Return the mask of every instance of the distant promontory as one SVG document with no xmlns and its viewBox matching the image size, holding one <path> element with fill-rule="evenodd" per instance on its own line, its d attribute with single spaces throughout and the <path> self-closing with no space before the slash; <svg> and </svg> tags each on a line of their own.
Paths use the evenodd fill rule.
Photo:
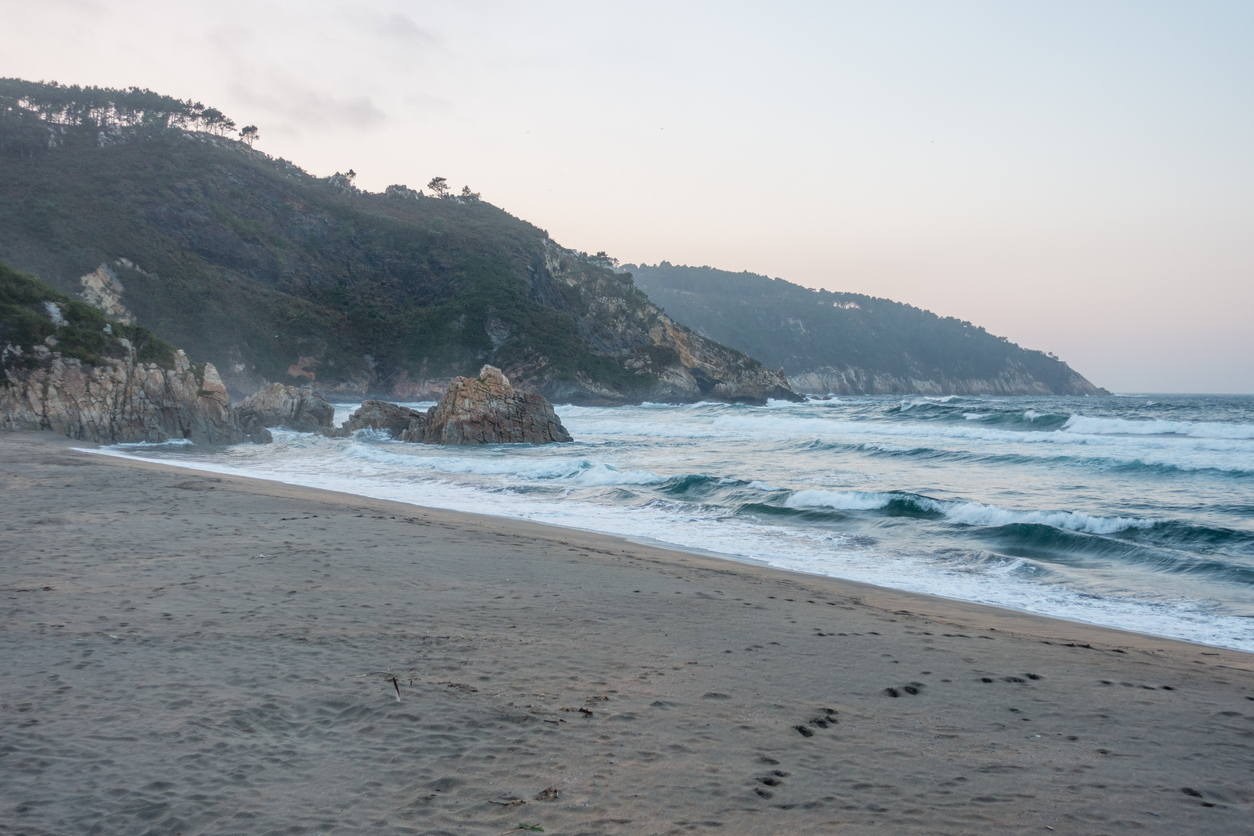
<svg viewBox="0 0 1254 836">
<path fill-rule="evenodd" d="M 663 262 L 658 265 L 626 265 L 637 285 L 670 314 L 704 336 L 746 352 L 772 367 L 782 367 L 796 391 L 819 394 L 1028 395 L 1109 395 L 1051 354 L 1025 349 L 974 324 L 885 299 L 858 294 L 809 289 L 783 280 L 745 272 L 739 274 L 707 267 L 678 266 Z"/>
</svg>

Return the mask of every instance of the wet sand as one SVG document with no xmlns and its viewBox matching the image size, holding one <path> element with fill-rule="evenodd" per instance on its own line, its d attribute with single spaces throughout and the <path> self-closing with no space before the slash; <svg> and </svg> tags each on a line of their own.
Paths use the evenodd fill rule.
<svg viewBox="0 0 1254 836">
<path fill-rule="evenodd" d="M 605 536 L 138 463 L 71 450 L 80 444 L 44 432 L 0 434 L 0 834 L 523 833 L 522 823 L 551 834 L 808 833 L 1254 833 L 1254 656 L 660 549 Z"/>
</svg>

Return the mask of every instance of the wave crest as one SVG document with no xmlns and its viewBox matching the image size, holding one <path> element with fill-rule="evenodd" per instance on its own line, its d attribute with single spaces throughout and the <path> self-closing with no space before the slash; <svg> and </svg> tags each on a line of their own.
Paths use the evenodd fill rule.
<svg viewBox="0 0 1254 836">
<path fill-rule="evenodd" d="M 1040 511 L 1020 511 L 976 502 L 942 501 L 914 494 L 887 492 L 837 492 L 818 490 L 805 490 L 791 494 L 783 504 L 792 508 L 831 508 L 837 510 L 882 510 L 894 503 L 900 503 L 922 513 L 939 514 L 948 522 L 961 525 L 985 527 L 998 527 L 1010 525 L 1043 525 L 1059 529 L 1091 534 L 1108 535 L 1134 528 L 1148 528 L 1158 524 L 1160 520 L 1129 517 L 1102 517 L 1062 510 Z"/>
</svg>

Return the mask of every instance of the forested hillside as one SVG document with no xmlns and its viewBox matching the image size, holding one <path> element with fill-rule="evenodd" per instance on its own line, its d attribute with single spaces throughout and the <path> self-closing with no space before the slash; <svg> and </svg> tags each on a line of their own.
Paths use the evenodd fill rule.
<svg viewBox="0 0 1254 836">
<path fill-rule="evenodd" d="M 909 305 L 859 294 L 813 290 L 783 280 L 704 267 L 675 266 L 663 261 L 660 265 L 626 265 L 637 285 L 670 314 L 702 334 L 745 352 L 773 367 L 783 367 L 793 388 L 800 392 L 841 394 L 888 393 L 961 394 L 1101 394 L 1105 393 L 1051 354 L 1024 349 L 969 322 L 937 315 Z"/>
<path fill-rule="evenodd" d="M 520 386 L 559 400 L 608 403 L 643 400 L 749 400 L 792 396 L 781 377 L 745 355 L 692 333 L 665 315 L 626 277 L 595 258 L 561 248 L 543 231 L 482 200 L 467 188 L 457 196 L 438 178 L 430 196 L 398 184 L 377 195 L 356 189 L 351 170 L 320 179 L 251 147 L 260 132 L 252 125 L 239 130 L 220 110 L 147 91 L 72 87 L 0 79 L 0 259 L 108 312 L 116 320 L 143 325 L 200 360 L 214 362 L 234 395 L 249 393 L 268 381 L 313 382 L 329 394 L 428 397 L 455 375 L 476 372 L 485 361 L 501 367 Z"/>
</svg>

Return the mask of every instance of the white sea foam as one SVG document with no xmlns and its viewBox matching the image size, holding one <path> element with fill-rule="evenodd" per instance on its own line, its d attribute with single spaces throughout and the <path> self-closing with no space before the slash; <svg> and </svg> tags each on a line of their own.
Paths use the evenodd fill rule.
<svg viewBox="0 0 1254 836">
<path fill-rule="evenodd" d="M 1254 447 L 1243 434 L 1250 425 L 1205 424 L 1190 435 L 1114 434 L 1051 430 L 1011 430 L 985 426 L 979 421 L 952 424 L 934 423 L 894 423 L 883 421 L 850 421 L 811 416 L 762 416 L 751 414 L 720 415 L 709 420 L 708 434 L 723 431 L 729 437 L 819 438 L 855 443 L 864 448 L 903 453 L 892 446 L 913 450 L 928 448 L 961 453 L 980 451 L 1050 458 L 1057 456 L 1058 451 L 1033 448 L 1064 447 L 1068 456 L 1131 464 L 1136 462 L 1175 467 L 1185 470 L 1212 469 L 1237 473 L 1254 472 Z M 1228 436 L 1213 427 L 1240 428 Z"/>
<path fill-rule="evenodd" d="M 634 470 L 620 471 L 606 465 L 596 464 L 574 476 L 572 481 L 583 486 L 610 486 L 647 485 L 658 484 L 668 481 L 669 478 L 647 470 Z"/>
<path fill-rule="evenodd" d="M 184 447 L 191 446 L 195 443 L 189 439 L 170 439 L 164 442 L 125 442 L 115 445 L 118 447 L 140 449 L 144 448 L 173 447 Z"/>
<path fill-rule="evenodd" d="M 794 493 L 785 500 L 784 505 L 793 508 L 824 507 L 840 510 L 877 510 L 886 507 L 895 495 L 888 493 L 871 493 L 854 491 L 848 492 L 836 492 L 820 490 L 802 490 Z"/>
<path fill-rule="evenodd" d="M 1074 415 L 1063 425 L 1062 430 L 1069 433 L 1097 435 L 1173 435 L 1204 439 L 1254 439 L 1254 425 L 1247 424 L 1216 422 L 1185 422 L 1162 420 L 1146 420 L 1091 417 L 1080 415 Z"/>
<path fill-rule="evenodd" d="M 892 444 L 867 442 L 862 445 L 862 449 L 870 451 L 872 450 L 880 452 L 895 453 L 902 453 L 924 448 L 910 447 Z"/>
<path fill-rule="evenodd" d="M 550 458 L 509 456 L 489 457 L 424 455 L 421 447 L 415 453 L 405 444 L 360 444 L 350 445 L 342 454 L 346 459 L 359 459 L 411 469 L 421 469 L 440 473 L 453 474 L 517 477 L 534 480 L 557 479 L 578 475 L 595 466 L 587 458 Z"/>
<path fill-rule="evenodd" d="M 956 403 L 962 400 L 959 395 L 938 397 L 926 396 L 917 397 L 907 400 L 902 400 L 900 406 L 900 411 L 904 412 L 916 407 L 931 405 Z"/>
<path fill-rule="evenodd" d="M 1147 528 L 1157 524 L 1159 520 L 1118 517 L 1101 517 L 1066 511 L 1018 511 L 977 503 L 946 503 L 932 502 L 948 521 L 964 525 L 996 527 L 1015 524 L 1038 525 L 1085 533 L 1107 535 L 1134 528 Z"/>
</svg>

